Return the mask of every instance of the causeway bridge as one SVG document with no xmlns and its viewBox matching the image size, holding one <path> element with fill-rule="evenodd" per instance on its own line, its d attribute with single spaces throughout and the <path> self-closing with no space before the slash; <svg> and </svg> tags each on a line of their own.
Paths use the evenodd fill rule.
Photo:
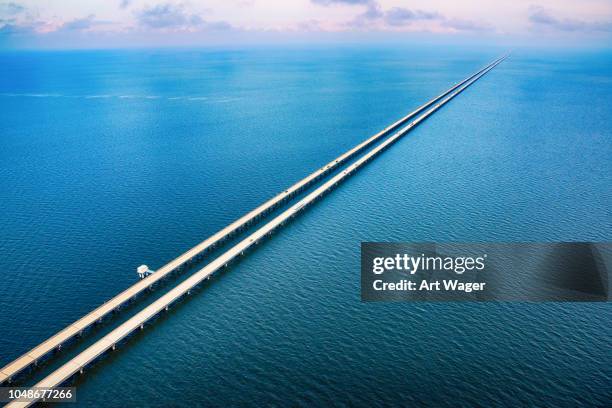
<svg viewBox="0 0 612 408">
<path fill-rule="evenodd" d="M 134 331 L 143 329 L 146 324 L 178 300 L 187 295 L 204 281 L 252 248 L 283 225 L 389 147 L 504 60 L 507 55 L 497 59 L 389 126 L 351 149 L 245 215 L 130 287 L 4 367 L 0 371 L 0 384 L 9 383 L 16 375 L 35 365 L 39 359 L 60 348 L 66 342 L 76 337 L 89 328 L 136 297 L 156 282 L 198 260 L 208 251 L 229 238 L 240 232 L 342 165 L 376 143 L 381 142 L 275 217 L 173 288 L 37 383 L 35 387 L 58 387 L 74 375 L 81 372 L 97 358 L 109 350 L 113 349 Z M 11 402 L 6 407 L 27 407 L 35 402 Z"/>
</svg>

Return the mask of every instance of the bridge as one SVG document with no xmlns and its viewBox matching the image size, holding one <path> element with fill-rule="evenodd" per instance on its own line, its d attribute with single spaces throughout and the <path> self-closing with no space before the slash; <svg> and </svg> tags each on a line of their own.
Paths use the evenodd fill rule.
<svg viewBox="0 0 612 408">
<path fill-rule="evenodd" d="M 74 337 L 132 299 L 159 280 L 196 260 L 205 252 L 242 230 L 344 163 L 378 141 L 384 140 L 372 149 L 248 236 L 129 319 L 107 334 L 39 382 L 35 387 L 57 387 L 85 368 L 109 349 L 115 349 L 117 344 L 168 308 L 178 300 L 187 295 L 202 282 L 256 245 L 314 202 L 322 197 L 336 186 L 378 155 L 504 60 L 507 56 L 499 58 L 391 125 L 348 151 L 229 225 L 143 279 L 6 366 L 0 370 L 0 383 L 6 382 L 47 354 L 60 348 L 62 344 Z M 34 402 L 12 402 L 6 407 L 27 407 Z"/>
</svg>

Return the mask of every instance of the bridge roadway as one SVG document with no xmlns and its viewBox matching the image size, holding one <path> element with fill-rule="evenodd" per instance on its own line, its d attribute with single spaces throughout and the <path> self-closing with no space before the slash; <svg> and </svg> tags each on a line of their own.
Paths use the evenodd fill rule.
<svg viewBox="0 0 612 408">
<path fill-rule="evenodd" d="M 52 352 L 60 350 L 62 345 L 72 339 L 133 299 L 157 282 L 203 255 L 210 249 L 240 231 L 304 189 L 374 143 L 395 130 L 412 118 L 475 77 L 491 66 L 495 61 L 452 87 L 386 128 L 346 152 L 274 197 L 262 204 L 162 267 L 152 274 L 131 286 L 89 313 L 66 327 L 34 348 L 0 369 L 0 385 L 6 382 L 10 382 L 14 377 L 27 368 L 36 365 L 40 359 Z"/>
<path fill-rule="evenodd" d="M 135 331 L 143 328 L 145 324 L 182 297 L 189 294 L 191 290 L 203 281 L 210 278 L 213 274 L 244 253 L 265 237 L 270 235 L 286 222 L 333 188 L 402 137 L 412 129 L 504 60 L 506 55 L 491 64 L 470 79 L 416 119 L 374 148 L 283 212 L 191 276 L 99 340 L 36 384 L 35 387 L 52 388 L 57 387 L 92 363 L 107 350 L 115 348 L 118 343 Z M 8 403 L 7 408 L 27 407 L 36 401 Z"/>
</svg>

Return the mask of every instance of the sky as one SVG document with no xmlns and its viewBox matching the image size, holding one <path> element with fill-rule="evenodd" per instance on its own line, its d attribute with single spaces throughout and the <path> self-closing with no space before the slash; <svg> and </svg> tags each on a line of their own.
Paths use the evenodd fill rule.
<svg viewBox="0 0 612 408">
<path fill-rule="evenodd" d="M 606 46 L 612 43 L 612 0 L 427 0 L 184 0 L 0 0 L 0 48 L 104 48 L 156 46 L 189 46 L 291 43 L 361 43 L 427 41 L 433 42 L 480 43 L 508 45 L 541 45 Z"/>
</svg>

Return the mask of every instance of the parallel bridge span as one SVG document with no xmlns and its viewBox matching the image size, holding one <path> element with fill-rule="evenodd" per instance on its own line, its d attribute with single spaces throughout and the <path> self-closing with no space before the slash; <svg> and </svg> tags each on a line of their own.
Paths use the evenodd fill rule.
<svg viewBox="0 0 612 408">
<path fill-rule="evenodd" d="M 444 97 L 431 108 L 387 139 L 354 162 L 320 186 L 214 260 L 122 324 L 40 381 L 35 387 L 53 388 L 60 385 L 82 370 L 109 349 L 114 349 L 116 344 L 138 329 L 142 329 L 145 323 L 152 319 L 182 297 L 190 293 L 193 288 L 238 257 L 261 240 L 272 233 L 286 222 L 329 191 L 402 137 L 428 117 L 504 60 L 505 56 L 496 60 L 485 68 L 472 76 L 459 87 L 455 86 L 451 92 L 446 92 Z M 6 408 L 29 407 L 34 401 L 9 403 Z"/>
<path fill-rule="evenodd" d="M 13 378 L 26 369 L 36 365 L 38 361 L 54 351 L 60 350 L 63 344 L 79 335 L 133 299 L 160 280 L 174 272 L 179 270 L 205 254 L 209 250 L 248 226 L 285 202 L 365 149 L 397 129 L 417 115 L 491 67 L 495 61 L 457 84 L 371 137 L 362 142 L 290 187 L 246 214 L 170 262 L 163 266 L 154 273 L 131 286 L 89 313 L 66 327 L 40 344 L 0 369 L 0 384 L 11 382 Z"/>
</svg>

